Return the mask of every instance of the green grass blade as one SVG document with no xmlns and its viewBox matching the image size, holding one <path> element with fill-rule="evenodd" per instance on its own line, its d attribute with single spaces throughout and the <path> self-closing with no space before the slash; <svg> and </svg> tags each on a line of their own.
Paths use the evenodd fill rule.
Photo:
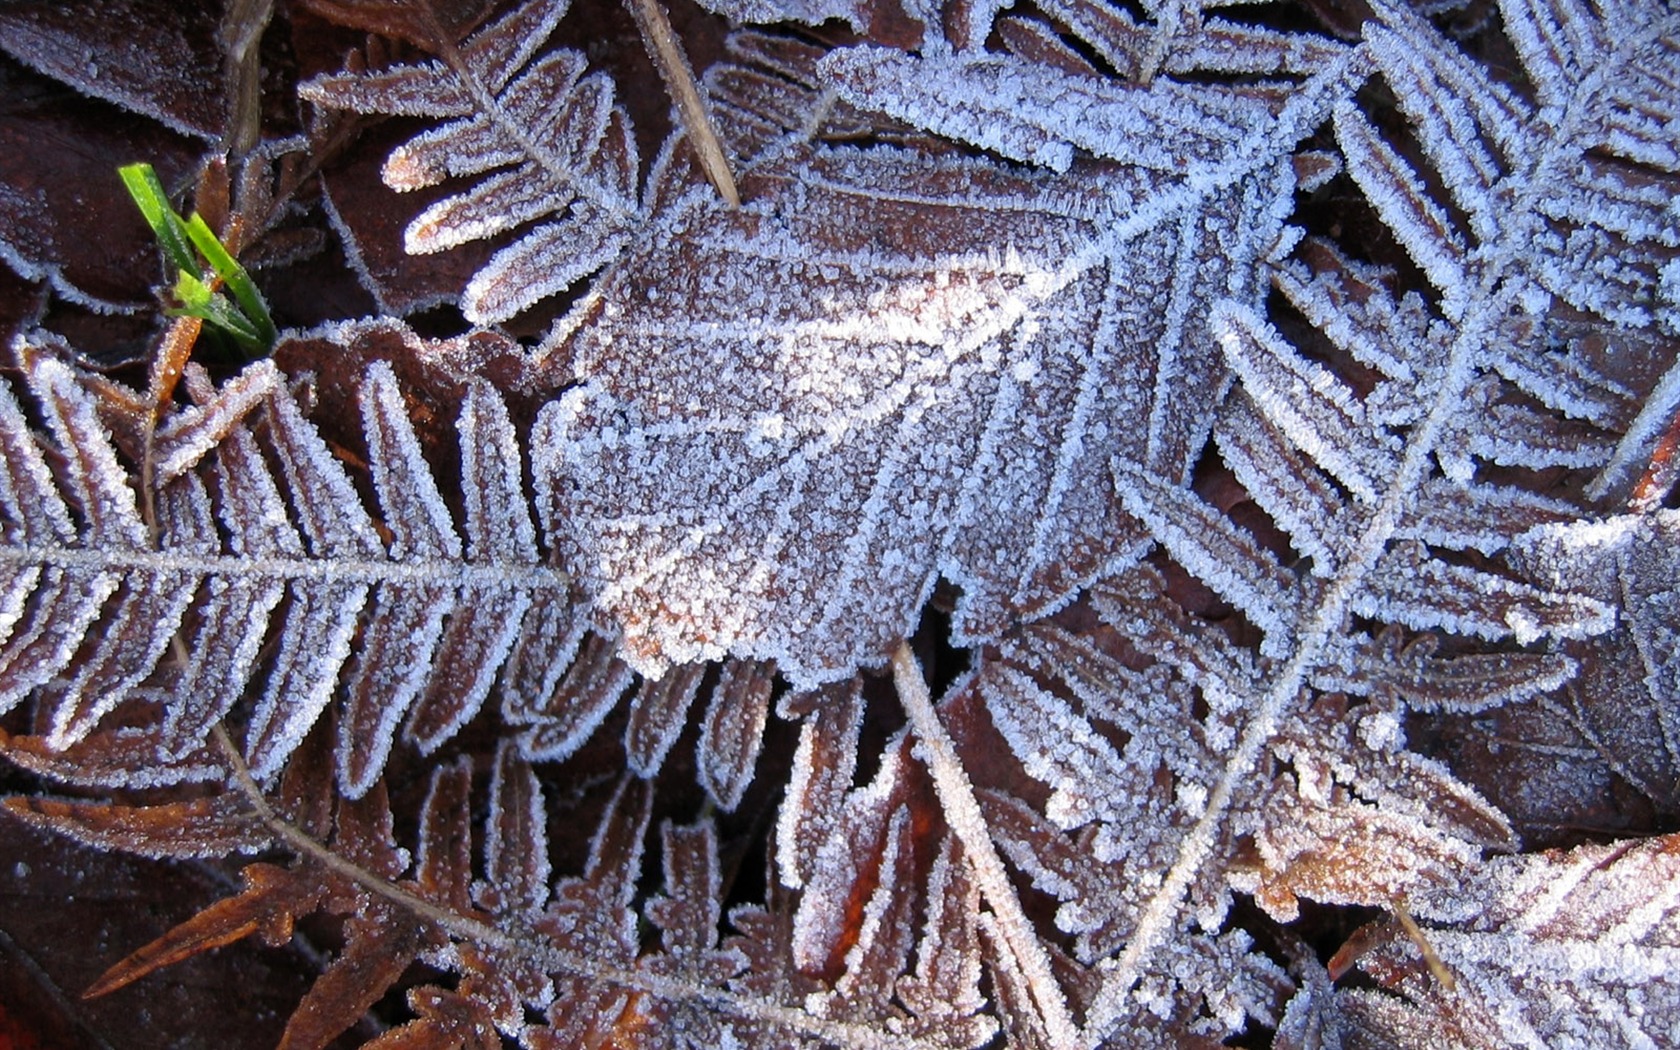
<svg viewBox="0 0 1680 1050">
<path fill-rule="evenodd" d="M 185 226 L 170 204 L 166 193 L 152 166 L 146 162 L 119 167 L 118 172 L 131 197 L 152 229 L 170 264 L 183 271 L 197 271 L 197 262 L 190 246 Z"/>
<path fill-rule="evenodd" d="M 276 330 L 266 303 L 247 272 L 227 250 L 200 215 L 196 213 L 185 222 L 186 234 L 230 292 L 246 317 L 251 323 L 264 347 L 270 347 L 276 338 Z"/>
<path fill-rule="evenodd" d="M 248 354 L 264 354 L 270 347 L 253 321 L 222 296 L 216 293 L 202 280 L 185 271 L 181 271 L 172 292 L 181 306 L 165 311 L 171 316 L 188 316 L 202 319 L 234 339 Z"/>
</svg>

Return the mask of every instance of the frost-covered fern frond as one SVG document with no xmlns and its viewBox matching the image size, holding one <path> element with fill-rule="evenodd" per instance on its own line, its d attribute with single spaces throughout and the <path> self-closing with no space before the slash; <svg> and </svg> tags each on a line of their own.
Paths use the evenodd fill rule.
<svg viewBox="0 0 1680 1050">
<path fill-rule="evenodd" d="M 602 73 L 589 73 L 582 53 L 562 48 L 538 57 L 541 46 L 567 9 L 567 0 L 531 0 L 429 63 L 319 77 L 299 87 L 300 96 L 321 106 L 367 113 L 407 115 L 447 121 L 411 139 L 387 158 L 382 177 L 393 190 L 411 190 L 469 176 L 475 183 L 427 207 L 407 228 L 404 244 L 410 253 L 438 252 L 528 226 L 478 271 L 461 295 L 462 312 L 476 324 L 501 322 L 597 270 L 624 248 L 640 218 L 637 152 L 627 114 L 615 100 L 613 82 Z"/>
<path fill-rule="evenodd" d="M 1313 1008 L 1335 1029 L 1381 1033 L 1385 1044 L 1410 1050 L 1439 1045 L 1444 1032 L 1455 1046 L 1492 1050 L 1513 1046 L 1667 1046 L 1680 1034 L 1673 1021 L 1677 992 L 1671 975 L 1680 962 L 1680 911 L 1671 892 L 1650 896 L 1649 886 L 1672 887 L 1680 876 L 1680 836 L 1668 835 L 1637 841 L 1491 859 L 1467 872 L 1457 885 L 1422 893 L 1414 905 L 1426 922 L 1419 935 L 1435 953 L 1435 966 L 1455 975 L 1452 988 L 1444 985 L 1420 955 L 1416 940 L 1398 921 L 1376 922 L 1356 936 L 1364 948 L 1357 958 L 1333 960 L 1332 973 L 1357 963 L 1383 989 L 1319 989 Z"/>
<path fill-rule="evenodd" d="M 281 777 L 260 788 L 230 752 L 211 753 L 219 783 L 195 789 L 193 799 L 156 805 L 11 797 L 4 808 L 23 821 L 88 844 L 168 858 L 286 850 L 294 855 L 284 866 L 269 857 L 241 869 L 242 892 L 217 902 L 114 965 L 90 989 L 101 996 L 195 953 L 255 934 L 274 942 L 317 911 L 343 919 L 343 945 L 291 1017 L 283 1045 L 321 1048 L 350 1027 L 418 961 L 434 976 L 407 989 L 413 1017 L 387 1039 L 492 1042 L 505 1038 L 522 1047 L 572 1047 L 611 1043 L 662 1050 L 824 1048 L 850 1050 L 975 1050 L 992 1044 L 1008 995 L 986 996 L 982 981 L 1009 979 L 995 932 L 954 838 L 940 833 L 905 737 L 894 739 L 872 784 L 842 793 L 819 821 L 835 833 L 822 843 L 822 876 L 795 912 L 791 896 L 772 883 L 768 900 L 742 903 L 743 890 L 728 886 L 716 820 L 654 825 L 654 781 L 627 775 L 587 790 L 595 817 L 576 842 L 551 843 L 550 788 L 516 739 L 503 736 L 477 772 L 471 755 L 435 762 L 413 813 L 393 812 L 389 784 L 379 778 L 357 799 L 335 793 L 330 733 L 320 726 L 301 742 Z M 59 766 L 84 782 L 101 782 L 100 771 L 69 757 Z M 648 878 L 650 836 L 659 843 L 663 883 Z M 556 844 L 579 859 L 570 871 L 551 860 Z"/>
<path fill-rule="evenodd" d="M 1508 293 L 1530 313 L 1541 312 L 1549 296 L 1623 326 L 1659 325 L 1671 332 L 1680 326 L 1675 283 L 1680 273 L 1680 219 L 1672 208 L 1680 169 L 1672 131 L 1680 111 L 1672 86 L 1680 72 L 1680 23 L 1666 4 L 1634 1 L 1593 7 L 1577 0 L 1507 0 L 1499 6 L 1534 93 L 1532 99 L 1493 79 L 1418 17 L 1397 8 L 1366 28 L 1370 54 L 1406 116 L 1424 157 L 1449 197 L 1436 201 L 1418 170 L 1350 103 L 1337 110 L 1337 137 L 1355 179 L 1441 295 L 1444 315 L 1456 320 L 1487 288 L 1489 275 L 1516 286 Z"/>
<path fill-rule="evenodd" d="M 1055 919 L 1079 962 L 1102 974 L 1125 951 L 1159 881 L 1209 802 L 1209 794 L 1249 716 L 1242 706 L 1271 669 L 1211 628 L 1170 612 L 1174 600 L 1162 575 L 1141 566 L 1096 588 L 1090 605 L 1112 634 L 1038 625 L 997 647 L 949 704 L 982 703 L 990 721 L 1036 786 L 984 792 L 988 817 L 1005 850 L 1038 890 L 1060 904 Z M 1296 918 L 1300 898 L 1380 906 L 1426 887 L 1451 885 L 1460 866 L 1513 843 L 1503 817 L 1439 765 L 1404 750 L 1391 701 L 1354 706 L 1332 693 L 1292 712 L 1268 746 L 1272 776 L 1258 773 L 1235 787 L 1217 861 L 1194 878 L 1172 921 L 1170 942 L 1143 964 L 1140 993 L 1115 1017 L 1109 1039 L 1152 1046 L 1229 1037 L 1251 1018 L 1275 1025 L 1281 973 L 1256 950 L 1230 910 L 1233 889 L 1252 894 L 1263 909 L 1283 922 Z M 1456 668 L 1460 685 L 1488 687 L 1510 669 L 1489 662 Z M 995 760 L 977 767 L 976 776 L 1007 783 Z M 1149 1006 L 1164 999 L 1179 1006 L 1169 1017 Z M 1410 667 L 1411 676 L 1426 678 L 1425 660 Z M 1515 658 L 1531 672 L 1538 660 Z M 1024 801 L 1047 791 L 1043 804 Z"/>
<path fill-rule="evenodd" d="M 754 775 L 776 678 L 763 663 L 685 664 L 659 680 L 640 680 L 621 657 L 616 636 L 589 633 L 581 599 L 536 532 L 524 478 L 526 460 L 504 401 L 486 382 L 468 381 L 457 418 L 458 470 L 433 471 L 392 367 L 380 361 L 353 383 L 366 457 L 351 471 L 308 417 L 295 385 L 270 362 L 259 362 L 215 390 L 195 380 L 200 405 L 167 412 L 150 455 L 107 386 L 30 347 L 26 393 L 48 422 L 48 441 L 38 440 L 16 398 L 0 389 L 0 440 L 8 451 L 0 486 L 4 615 L 0 620 L 0 713 L 32 702 L 37 730 L 8 743 L 11 758 L 50 777 L 99 766 L 98 755 L 148 771 L 139 777 L 157 782 L 213 776 L 204 747 L 219 722 L 241 728 L 251 772 L 264 780 L 282 772 L 303 736 L 320 721 L 335 725 L 339 787 L 357 798 L 382 774 L 397 740 L 427 755 L 448 743 L 495 696 L 497 717 L 528 759 L 558 761 L 574 754 L 622 709 L 625 759 L 637 775 L 654 777 L 692 716 L 703 726 L 695 753 L 701 787 L 725 810 L 737 806 Z M 460 341 L 423 341 L 399 321 L 341 325 L 291 341 L 336 356 L 357 353 L 448 354 Z M 149 475 L 157 488 L 150 503 L 137 495 Z"/>
<path fill-rule="evenodd" d="M 970 25 L 970 42 L 954 51 L 941 39 L 916 54 L 867 44 L 833 50 L 818 65 L 819 80 L 849 103 L 1019 161 L 1065 170 L 1077 152 L 1164 172 L 1177 172 L 1221 157 L 1297 88 L 1301 78 L 1348 64 L 1349 48 L 1319 36 L 1239 29 L 1227 24 L 1198 27 L 1186 37 L 1202 45 L 1176 54 L 1165 70 L 1177 76 L 1134 76 L 1138 67 L 1159 65 L 1161 39 L 1109 7 L 1075 0 L 1046 9 L 1120 74 L 1120 80 L 1094 66 L 1054 28 L 1026 16 L 1010 15 L 1000 23 L 1007 52 L 984 51 L 985 27 Z M 964 15 L 976 19 L 984 4 Z M 1209 78 L 1228 78 L 1228 84 L 1209 83 Z"/>
<path fill-rule="evenodd" d="M 1467 58 L 1416 15 L 1394 9 L 1366 29 L 1368 53 L 1411 122 L 1413 139 L 1390 138 L 1350 99 L 1335 105 L 1335 131 L 1349 173 L 1431 286 L 1425 294 L 1394 295 L 1381 275 L 1317 244 L 1278 272 L 1277 285 L 1318 330 L 1305 353 L 1256 310 L 1232 304 L 1216 308 L 1211 323 L 1238 385 L 1215 433 L 1222 460 L 1293 548 L 1242 526 L 1203 499 L 1117 460 L 1116 488 L 1173 559 L 1234 606 L 1260 633 L 1270 672 L 1239 690 L 1247 717 L 1196 821 L 1113 970 L 1094 1022 L 1102 1032 L 1123 1013 L 1123 998 L 1214 849 L 1223 809 L 1236 806 L 1245 779 L 1315 686 L 1402 700 L 1413 687 L 1365 677 L 1385 665 L 1382 623 L 1530 648 L 1603 634 L 1617 622 L 1612 603 L 1530 579 L 1503 555 L 1523 529 L 1581 518 L 1583 501 L 1543 492 L 1532 471 L 1603 466 L 1673 361 L 1673 346 L 1627 331 L 1668 327 L 1663 280 L 1680 237 L 1670 206 L 1672 179 L 1660 150 L 1634 145 L 1663 136 L 1618 109 L 1672 61 L 1673 17 L 1657 6 L 1626 12 L 1627 30 L 1597 35 L 1598 12 L 1537 10 L 1511 4 L 1507 21 L 1576 25 L 1591 75 L 1565 76 L 1566 60 L 1517 41 L 1543 98 L 1535 105 Z M 1511 698 L 1506 686 L 1475 687 L 1443 702 L 1438 679 L 1419 702 L 1463 709 Z M 1538 648 L 1534 688 L 1555 688 L 1576 669 L 1573 658 Z M 1620 360 L 1598 352 L 1612 339 L 1643 354 Z M 1640 109 L 1662 114 L 1673 101 L 1653 99 Z"/>
<path fill-rule="evenodd" d="M 161 714 L 146 718 L 162 761 L 190 756 L 249 691 L 251 707 L 241 709 L 248 760 L 259 777 L 275 774 L 336 695 L 342 789 L 357 797 L 379 776 L 398 730 L 423 750 L 435 749 L 472 718 L 501 674 L 505 695 L 551 694 L 578 634 L 569 583 L 540 553 L 521 476 L 523 460 L 502 400 L 485 384 L 471 386 L 458 419 L 464 527 L 458 526 L 423 455 L 389 367 L 373 365 L 361 390 L 362 420 L 377 504 L 366 503 L 275 367 L 262 361 L 165 424 L 155 444 L 156 519 L 148 522 L 133 479 L 102 420 L 99 398 L 80 375 L 40 351 L 26 351 L 29 391 L 47 419 L 56 474 L 11 395 L 0 396 L 0 437 L 8 449 L 0 509 L 5 519 L 6 639 L 0 655 L 1 708 L 35 697 L 51 751 L 77 746 L 121 705 L 161 705 Z"/>
</svg>

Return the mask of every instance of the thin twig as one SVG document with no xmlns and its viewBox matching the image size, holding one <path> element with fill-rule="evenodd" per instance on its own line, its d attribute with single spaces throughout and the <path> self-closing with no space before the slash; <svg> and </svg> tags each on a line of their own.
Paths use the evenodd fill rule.
<svg viewBox="0 0 1680 1050">
<path fill-rule="evenodd" d="M 1425 933 L 1402 902 L 1395 900 L 1391 902 L 1391 908 L 1403 931 L 1420 952 L 1428 969 L 1438 982 L 1449 992 L 1457 991 L 1456 977 L 1440 958 L 1429 941 Z"/>
<path fill-rule="evenodd" d="M 659 0 L 624 0 L 634 18 L 650 55 L 677 107 L 680 120 L 705 174 L 732 209 L 740 206 L 740 197 L 724 150 L 711 121 L 687 58 Z"/>
<path fill-rule="evenodd" d="M 955 745 L 938 718 L 924 676 L 907 643 L 901 642 L 891 658 L 895 684 L 911 726 L 921 743 L 921 753 L 932 777 L 948 824 L 960 842 L 982 894 L 1000 925 L 1006 945 L 1026 978 L 1046 1032 L 1057 1050 L 1074 1050 L 1084 1045 L 1036 932 L 1025 914 L 994 844 L 971 783 L 956 754 Z"/>
</svg>

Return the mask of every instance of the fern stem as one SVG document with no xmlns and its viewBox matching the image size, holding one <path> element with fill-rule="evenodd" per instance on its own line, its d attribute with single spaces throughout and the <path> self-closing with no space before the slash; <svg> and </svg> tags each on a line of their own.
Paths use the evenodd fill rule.
<svg viewBox="0 0 1680 1050">
<path fill-rule="evenodd" d="M 444 560 L 406 562 L 371 558 L 246 557 L 235 554 L 203 554 L 165 550 L 112 550 L 64 546 L 20 546 L 0 548 L 0 565 L 46 566 L 107 572 L 126 570 L 145 574 L 178 573 L 229 580 L 243 579 L 336 582 L 468 588 L 498 588 L 567 593 L 570 576 L 548 565 L 466 564 Z"/>
<path fill-rule="evenodd" d="M 424 898 L 344 858 L 277 812 L 253 777 L 243 756 L 221 723 L 212 729 L 213 740 L 230 768 L 232 784 L 245 796 L 259 820 L 294 852 L 368 892 L 390 902 L 448 934 L 454 940 L 481 945 L 556 972 L 616 985 L 666 1000 L 704 1003 L 733 1016 L 791 1029 L 851 1050 L 940 1050 L 925 1041 L 885 1035 L 867 1026 L 821 1019 L 802 1010 L 639 970 L 603 965 L 600 961 L 543 944 L 530 931 L 511 931 L 463 915 Z"/>
<path fill-rule="evenodd" d="M 940 722 L 922 671 L 907 642 L 901 642 L 892 655 L 894 682 L 912 728 L 920 741 L 920 753 L 932 777 L 946 820 L 962 846 L 982 894 L 997 919 L 1010 952 L 1026 978 L 1052 1046 L 1060 1050 L 1072 1050 L 1087 1045 L 1074 1022 L 1046 954 L 1030 921 L 1025 915 L 976 798 L 972 784 L 957 757 L 954 743 Z"/>
</svg>

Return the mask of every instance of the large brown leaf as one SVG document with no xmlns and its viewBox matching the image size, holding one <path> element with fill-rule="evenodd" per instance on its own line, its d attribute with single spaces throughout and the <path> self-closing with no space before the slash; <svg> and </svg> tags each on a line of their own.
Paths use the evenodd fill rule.
<svg viewBox="0 0 1680 1050">
<path fill-rule="evenodd" d="M 750 205 L 727 213 L 697 192 L 672 205 L 658 229 L 606 275 L 551 351 L 583 383 L 543 411 L 533 440 L 541 510 L 604 615 L 623 629 L 627 653 L 642 671 L 726 654 L 772 660 L 799 686 L 835 680 L 876 662 L 909 631 L 938 576 L 963 588 L 954 623 L 958 644 L 991 636 L 1013 619 L 1057 607 L 1079 584 L 1135 555 L 1141 541 L 1113 499 L 1108 466 L 1116 456 L 1182 478 L 1200 445 L 1223 383 L 1204 323 L 1213 295 L 1256 296 L 1255 263 L 1277 235 L 1274 204 L 1292 185 L 1283 165 L 1257 161 L 1208 186 L 1131 168 L 1089 166 L 1061 176 L 887 150 L 795 150 L 761 167 L 742 184 Z"/>
</svg>

